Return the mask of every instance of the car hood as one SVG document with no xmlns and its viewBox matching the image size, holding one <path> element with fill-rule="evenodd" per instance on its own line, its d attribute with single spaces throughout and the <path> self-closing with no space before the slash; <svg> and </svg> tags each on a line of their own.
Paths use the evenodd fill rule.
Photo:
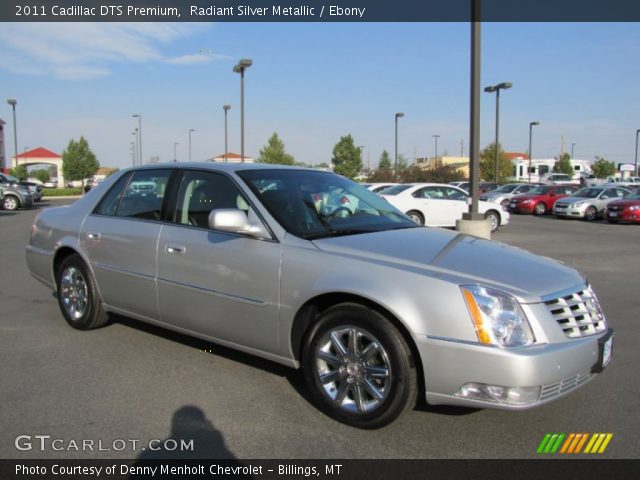
<svg viewBox="0 0 640 480">
<path fill-rule="evenodd" d="M 640 199 L 629 199 L 625 200 L 623 199 L 621 200 L 616 200 L 609 203 L 608 206 L 611 207 L 615 206 L 622 207 L 627 207 L 636 205 L 640 205 Z"/>
<path fill-rule="evenodd" d="M 549 258 L 538 256 L 524 250 L 504 244 L 443 229 L 427 227 L 388 231 L 320 239 L 312 241 L 318 248 L 325 252 L 381 264 L 399 270 L 427 275 L 461 283 L 481 283 L 508 291 L 526 302 L 539 301 L 540 297 L 584 284 L 585 280 L 577 271 Z"/>
<path fill-rule="evenodd" d="M 564 197 L 557 200 L 556 204 L 560 203 L 561 204 L 568 204 L 582 202 L 593 201 L 598 199 L 596 198 L 576 197 L 570 196 L 568 197 Z"/>
<path fill-rule="evenodd" d="M 527 194 L 519 194 L 512 197 L 511 200 L 521 200 L 519 201 L 526 200 L 530 200 L 539 199 L 545 197 L 545 195 Z"/>
</svg>

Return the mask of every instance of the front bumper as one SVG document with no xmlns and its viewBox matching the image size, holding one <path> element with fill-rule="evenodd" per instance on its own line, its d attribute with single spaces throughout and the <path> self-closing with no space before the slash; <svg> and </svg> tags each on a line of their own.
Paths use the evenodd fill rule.
<svg viewBox="0 0 640 480">
<path fill-rule="evenodd" d="M 640 210 L 631 211 L 627 210 L 619 211 L 614 211 L 606 210 L 606 216 L 607 220 L 625 222 L 631 222 L 640 223 Z"/>
<path fill-rule="evenodd" d="M 575 207 L 569 207 L 565 205 L 558 205 L 557 203 L 554 207 L 554 214 L 559 217 L 576 218 L 584 218 L 587 206 Z"/>
<path fill-rule="evenodd" d="M 590 381 L 598 372 L 602 358 L 602 350 L 598 341 L 614 334 L 612 329 L 600 334 L 559 343 L 507 349 L 434 337 L 421 336 L 416 343 L 422 360 L 426 389 L 426 399 L 428 403 L 514 410 L 526 409 L 542 405 L 565 395 Z M 464 385 L 470 383 L 510 387 L 539 387 L 540 393 L 536 398 L 525 404 L 513 404 L 462 398 L 456 395 Z"/>
<path fill-rule="evenodd" d="M 527 203 L 520 203 L 510 202 L 509 207 L 509 211 L 514 213 L 527 214 L 532 214 L 533 212 L 535 203 L 531 202 Z"/>
</svg>

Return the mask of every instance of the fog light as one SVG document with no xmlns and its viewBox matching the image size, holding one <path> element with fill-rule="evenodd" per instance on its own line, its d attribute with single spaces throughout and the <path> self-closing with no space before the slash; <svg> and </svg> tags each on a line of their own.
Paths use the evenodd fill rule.
<svg viewBox="0 0 640 480">
<path fill-rule="evenodd" d="M 529 387 L 512 387 L 482 384 L 473 382 L 463 385 L 455 395 L 455 397 L 510 405 L 529 405 L 535 403 L 539 400 L 541 390 L 541 386 Z"/>
</svg>

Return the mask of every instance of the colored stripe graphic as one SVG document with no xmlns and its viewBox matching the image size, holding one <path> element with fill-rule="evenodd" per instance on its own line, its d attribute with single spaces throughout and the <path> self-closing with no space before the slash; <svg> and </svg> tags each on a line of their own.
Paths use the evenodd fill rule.
<svg viewBox="0 0 640 480">
<path fill-rule="evenodd" d="M 546 433 L 537 449 L 537 454 L 553 454 L 557 453 L 564 454 L 578 454 L 582 453 L 591 454 L 600 454 L 605 451 L 613 436 L 613 433 L 570 433 L 567 435 L 564 433 Z"/>
</svg>

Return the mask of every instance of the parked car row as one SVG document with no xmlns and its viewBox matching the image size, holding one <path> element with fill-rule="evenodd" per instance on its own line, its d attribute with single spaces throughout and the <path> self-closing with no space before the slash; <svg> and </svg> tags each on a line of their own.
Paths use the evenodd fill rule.
<svg viewBox="0 0 640 480">
<path fill-rule="evenodd" d="M 42 186 L 32 182 L 21 181 L 10 175 L 0 173 L 0 186 L 3 192 L 2 207 L 6 210 L 16 210 L 20 208 L 31 208 L 34 202 L 40 201 L 42 197 Z"/>
</svg>

